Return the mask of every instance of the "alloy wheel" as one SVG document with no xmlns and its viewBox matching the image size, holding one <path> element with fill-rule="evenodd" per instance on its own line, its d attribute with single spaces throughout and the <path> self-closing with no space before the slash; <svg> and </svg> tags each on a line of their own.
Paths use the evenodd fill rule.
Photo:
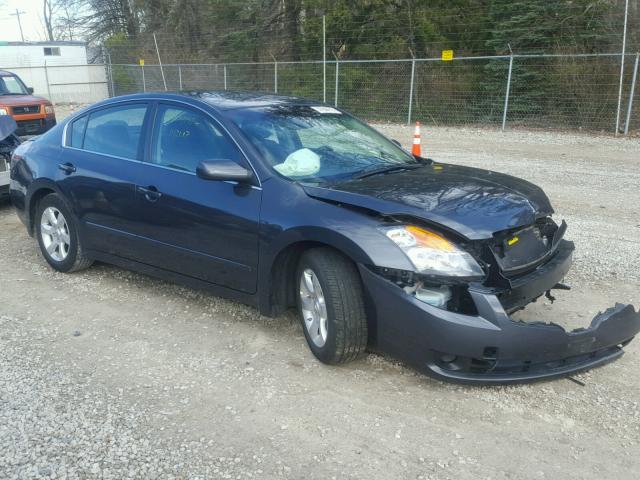
<svg viewBox="0 0 640 480">
<path fill-rule="evenodd" d="M 66 220 L 62 213 L 56 207 L 47 207 L 42 214 L 40 227 L 41 236 L 43 244 L 47 252 L 52 259 L 58 262 L 64 261 L 67 257 L 69 253 L 71 242 L 69 228 Z"/>
<path fill-rule="evenodd" d="M 301 309 L 306 329 L 311 340 L 317 347 L 323 347 L 327 341 L 328 327 L 327 309 L 323 292 L 317 277 L 313 270 L 306 268 L 303 272 L 300 279 L 300 294 Z"/>
</svg>

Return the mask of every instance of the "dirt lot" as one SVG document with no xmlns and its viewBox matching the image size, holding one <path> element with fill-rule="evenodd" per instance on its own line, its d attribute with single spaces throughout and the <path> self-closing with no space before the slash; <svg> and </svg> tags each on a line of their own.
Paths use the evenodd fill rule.
<svg viewBox="0 0 640 480">
<path fill-rule="evenodd" d="M 631 344 L 622 360 L 578 377 L 586 386 L 564 380 L 504 388 L 461 387 L 431 380 L 388 359 L 373 355 L 341 368 L 318 364 L 305 345 L 302 331 L 293 314 L 267 320 L 251 308 L 102 264 L 73 276 L 54 273 L 46 264 L 9 206 L 0 206 L 0 456 L 0 477 L 141 478 L 284 478 L 441 479 L 636 478 L 640 467 L 640 341 Z M 572 326 L 586 325 L 593 315 L 616 301 L 640 303 L 640 141 L 553 134 L 431 128 L 425 132 L 427 153 L 438 160 L 490 168 L 524 177 L 543 186 L 561 215 L 571 224 L 568 236 L 577 242 L 576 265 L 568 279 L 575 291 L 561 294 L 553 306 L 541 301 L 526 310 L 525 317 L 544 316 Z M 381 127 L 387 134 L 408 143 L 413 132 L 405 127 Z"/>
</svg>

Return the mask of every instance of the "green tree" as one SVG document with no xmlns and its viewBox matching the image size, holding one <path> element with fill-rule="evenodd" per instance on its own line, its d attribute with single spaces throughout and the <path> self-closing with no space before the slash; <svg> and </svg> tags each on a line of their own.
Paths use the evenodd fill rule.
<svg viewBox="0 0 640 480">
<path fill-rule="evenodd" d="M 558 0 L 550 2 L 546 0 L 491 0 L 488 11 L 490 34 L 485 44 L 490 55 L 509 55 L 510 49 L 516 54 L 559 53 L 581 53 L 601 49 L 607 42 L 608 37 L 604 20 L 611 3 L 597 0 Z M 558 89 L 562 88 L 562 63 L 548 59 L 530 58 L 515 58 L 513 64 L 509 110 L 510 117 L 517 119 L 540 115 L 543 111 L 555 108 L 548 105 L 548 97 L 557 97 Z M 488 119 L 498 120 L 501 116 L 508 74 L 509 59 L 488 61 L 484 68 L 482 86 L 486 100 L 478 106 Z"/>
</svg>

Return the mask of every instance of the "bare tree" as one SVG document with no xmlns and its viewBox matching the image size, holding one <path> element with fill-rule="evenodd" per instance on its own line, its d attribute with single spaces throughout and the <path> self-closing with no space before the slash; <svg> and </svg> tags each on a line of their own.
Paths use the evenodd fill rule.
<svg viewBox="0 0 640 480">
<path fill-rule="evenodd" d="M 56 0 L 57 12 L 57 18 L 54 24 L 54 33 L 56 38 L 71 41 L 83 36 L 84 25 L 82 20 L 84 16 L 83 11 L 83 5 L 82 1 L 76 0 Z"/>
<path fill-rule="evenodd" d="M 53 32 L 61 38 L 73 39 L 81 37 L 88 41 L 100 40 L 122 32 L 130 37 L 135 37 L 141 30 L 141 15 L 137 0 L 42 0 L 46 3 L 50 1 L 53 5 L 53 11 L 57 19 L 52 22 Z"/>
<path fill-rule="evenodd" d="M 53 0 L 43 0 L 43 17 L 45 29 L 45 32 L 49 41 L 55 41 L 54 30 L 54 10 L 55 8 Z"/>
</svg>

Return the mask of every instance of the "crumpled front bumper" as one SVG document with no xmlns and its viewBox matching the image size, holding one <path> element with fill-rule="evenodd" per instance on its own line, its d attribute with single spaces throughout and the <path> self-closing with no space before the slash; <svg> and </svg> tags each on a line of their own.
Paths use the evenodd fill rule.
<svg viewBox="0 0 640 480">
<path fill-rule="evenodd" d="M 478 311 L 478 315 L 466 315 L 437 308 L 420 301 L 392 283 L 362 265 L 360 270 L 368 296 L 371 316 L 376 319 L 372 331 L 375 343 L 379 349 L 396 357 L 437 378 L 465 383 L 490 384 L 505 384 L 547 379 L 566 375 L 599 366 L 623 355 L 623 348 L 640 330 L 640 315 L 632 306 L 619 304 L 598 314 L 588 327 L 568 332 L 559 325 L 516 321 L 507 314 L 495 293 L 486 289 L 470 287 L 469 291 Z M 523 295 L 529 294 L 533 285 L 535 289 L 549 289 L 564 275 L 571 262 L 571 249 L 564 255 L 559 255 L 528 284 L 519 286 Z"/>
</svg>

